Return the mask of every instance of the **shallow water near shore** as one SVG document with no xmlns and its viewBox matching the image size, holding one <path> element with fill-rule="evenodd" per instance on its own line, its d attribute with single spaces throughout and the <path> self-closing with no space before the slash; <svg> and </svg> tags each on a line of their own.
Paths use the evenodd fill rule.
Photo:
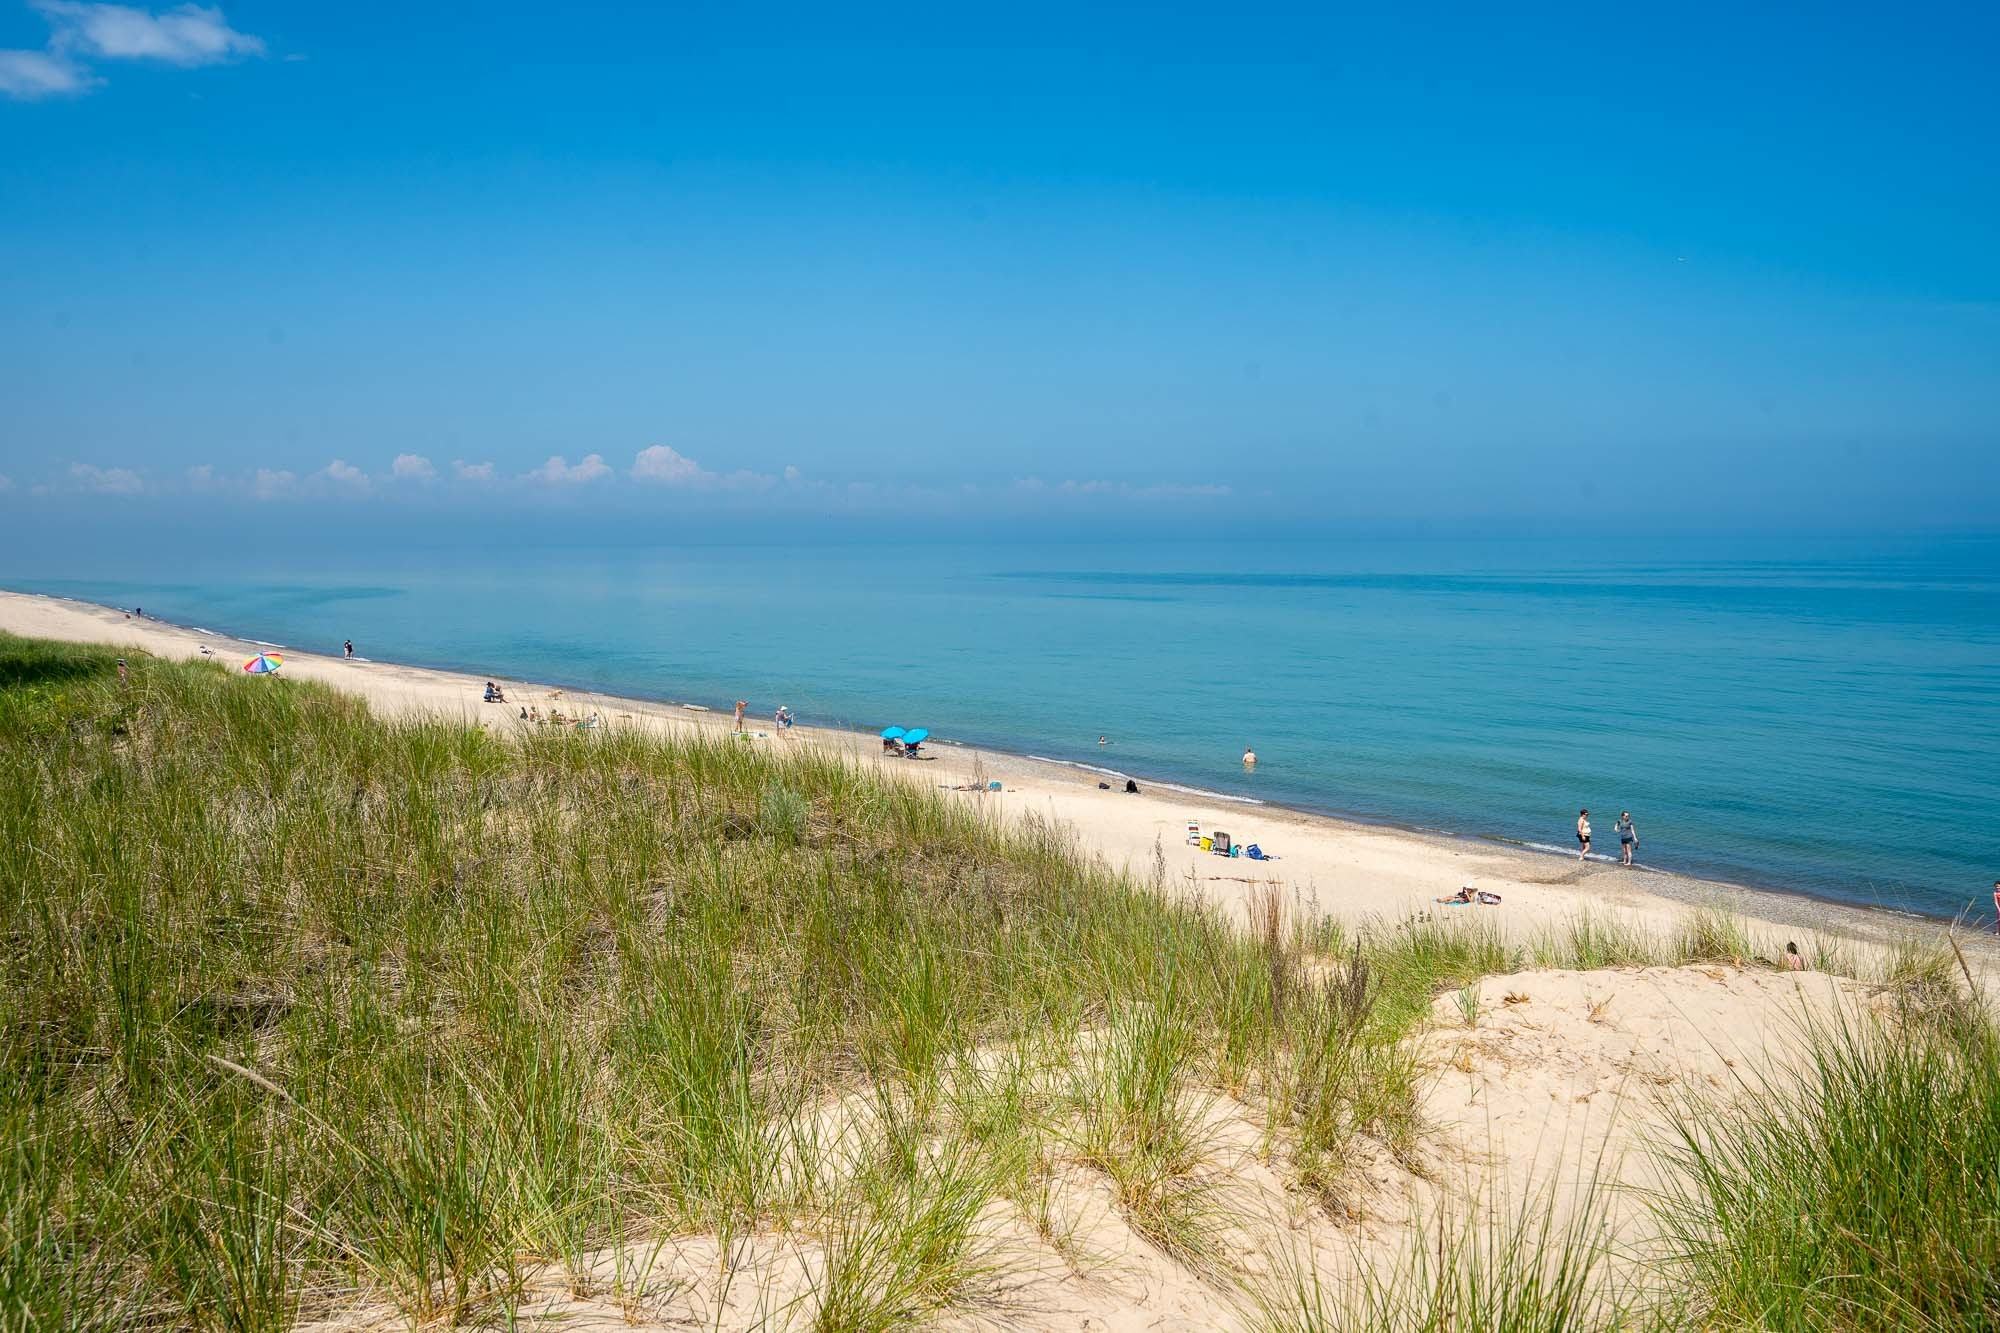
<svg viewBox="0 0 2000 1333">
<path fill-rule="evenodd" d="M 153 578 L 106 554 L 0 555 L 5 586 L 145 609 L 161 619 L 325 653 L 351 638 L 366 657 L 557 681 L 602 691 L 723 706 L 741 696 L 759 717 L 786 703 L 808 724 L 929 726 L 941 736 L 1272 803 L 1563 848 L 1579 806 L 1590 806 L 1600 851 L 1617 852 L 1613 820 L 1632 809 L 1646 864 L 1938 916 L 1989 907 L 2000 796 L 2000 542 L 1944 539 L 1897 542 L 1404 543 L 855 545 L 462 551 L 370 549 L 336 554 L 193 555 Z"/>
</svg>

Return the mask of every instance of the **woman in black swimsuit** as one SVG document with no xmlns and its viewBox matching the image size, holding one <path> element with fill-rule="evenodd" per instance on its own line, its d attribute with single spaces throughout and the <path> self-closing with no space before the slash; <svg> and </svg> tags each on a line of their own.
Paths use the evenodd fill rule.
<svg viewBox="0 0 2000 1333">
<path fill-rule="evenodd" d="M 1586 860 L 1590 852 L 1591 838 L 1591 829 L 1588 817 L 1588 809 L 1580 809 L 1576 827 L 1577 838 L 1580 848 L 1580 860 Z"/>
</svg>

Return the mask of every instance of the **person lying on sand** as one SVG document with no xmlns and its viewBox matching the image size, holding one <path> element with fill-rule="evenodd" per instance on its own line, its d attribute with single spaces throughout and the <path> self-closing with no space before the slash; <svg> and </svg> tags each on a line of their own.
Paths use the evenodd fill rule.
<svg viewBox="0 0 2000 1333">
<path fill-rule="evenodd" d="M 1452 895 L 1435 899 L 1437 903 L 1447 905 L 1465 905 L 1469 904 L 1492 905 L 1499 905 L 1502 900 L 1499 894 L 1476 889 L 1468 884 Z"/>
</svg>

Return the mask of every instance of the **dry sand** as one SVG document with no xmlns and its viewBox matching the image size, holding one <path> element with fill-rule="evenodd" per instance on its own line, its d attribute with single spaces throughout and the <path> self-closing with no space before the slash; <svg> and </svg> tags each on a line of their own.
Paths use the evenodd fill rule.
<svg viewBox="0 0 2000 1333">
<path fill-rule="evenodd" d="M 1417 1039 L 1428 1136 L 1415 1164 L 1372 1149 L 1354 1163 L 1351 1197 L 1334 1212 L 1288 1188 L 1282 1162 L 1268 1153 L 1255 1113 L 1218 1094 L 1212 1109 L 1223 1186 L 1253 1228 L 1238 1241 L 1239 1270 L 1225 1282 L 1172 1261 L 1123 1224 L 1101 1181 L 1076 1171 L 1058 1181 L 1059 1207 L 1074 1218 L 1086 1263 L 1038 1238 L 1018 1215 L 992 1218 L 995 1235 L 1027 1277 L 997 1295 L 983 1322 L 1008 1326 L 1106 1330 L 1245 1326 L 1243 1288 L 1304 1261 L 1333 1275 L 1398 1254 L 1416 1218 L 1563 1188 L 1590 1174 L 1642 1187 L 1652 1178 L 1644 1146 L 1658 1128 L 1659 1093 L 1688 1088 L 1725 1096 L 1734 1081 L 1790 1059 L 1804 1018 L 1868 999 L 1857 982 L 1779 971 L 1750 958 L 1741 965 L 1521 974 L 1484 979 L 1465 997 L 1439 997 L 1430 1028 Z M 1522 933 L 1586 911 L 1669 932 L 1694 904 L 1724 908 L 1742 918 L 1759 952 L 1773 954 L 1784 939 L 1845 938 L 1851 959 L 1933 924 L 1903 916 L 1457 838 L 1367 825 L 1173 792 L 1100 791 L 1096 777 L 1059 765 L 942 744 L 926 763 L 883 757 L 876 738 L 802 726 L 784 736 L 754 719 L 744 744 L 821 746 L 906 780 L 944 787 L 998 779 L 1004 791 L 954 794 L 1011 818 L 1035 815 L 1064 825 L 1109 863 L 1148 875 L 1162 859 L 1168 880 L 1240 914 L 1258 885 L 1277 884 L 1299 911 L 1388 926 L 1416 911 L 1498 923 Z M 733 1265 L 721 1264 L 713 1238 L 678 1238 L 647 1260 L 649 1294 L 636 1294 L 611 1255 L 594 1281 L 552 1269 L 521 1312 L 579 1327 L 781 1324 L 802 1311 L 825 1244 L 808 1236 L 749 1237 Z M 507 705 L 481 703 L 482 677 L 286 650 L 284 673 L 359 694 L 385 717 L 440 716 L 516 730 L 520 705 L 602 717 L 607 727 L 731 729 L 729 716 L 503 679 Z M 125 645 L 167 658 L 198 658 L 204 645 L 233 667 L 259 647 L 59 599 L 0 592 L 0 629 L 46 638 Z M 1278 853 L 1275 862 L 1217 858 L 1185 845 L 1190 820 Z M 1500 907 L 1438 907 L 1433 900 L 1468 884 L 1503 895 Z M 1644 1215 L 1620 1192 L 1610 1222 L 1631 1243 Z M 389 1312 L 362 1307 L 334 1322 L 340 1327 L 395 1326 Z M 1968 941 L 1975 969 L 1994 970 L 1990 941 Z"/>
</svg>

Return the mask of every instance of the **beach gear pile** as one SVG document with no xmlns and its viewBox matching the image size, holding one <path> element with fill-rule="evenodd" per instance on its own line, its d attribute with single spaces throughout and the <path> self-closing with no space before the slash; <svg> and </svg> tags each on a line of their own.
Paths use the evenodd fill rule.
<svg viewBox="0 0 2000 1333">
<path fill-rule="evenodd" d="M 1198 821 L 1189 820 L 1187 824 L 1187 844 L 1220 856 L 1245 858 L 1260 861 L 1268 861 L 1277 859 L 1274 855 L 1265 851 L 1256 843 L 1245 845 L 1233 841 L 1230 834 L 1218 829 L 1209 834 L 1202 834 Z"/>
</svg>

